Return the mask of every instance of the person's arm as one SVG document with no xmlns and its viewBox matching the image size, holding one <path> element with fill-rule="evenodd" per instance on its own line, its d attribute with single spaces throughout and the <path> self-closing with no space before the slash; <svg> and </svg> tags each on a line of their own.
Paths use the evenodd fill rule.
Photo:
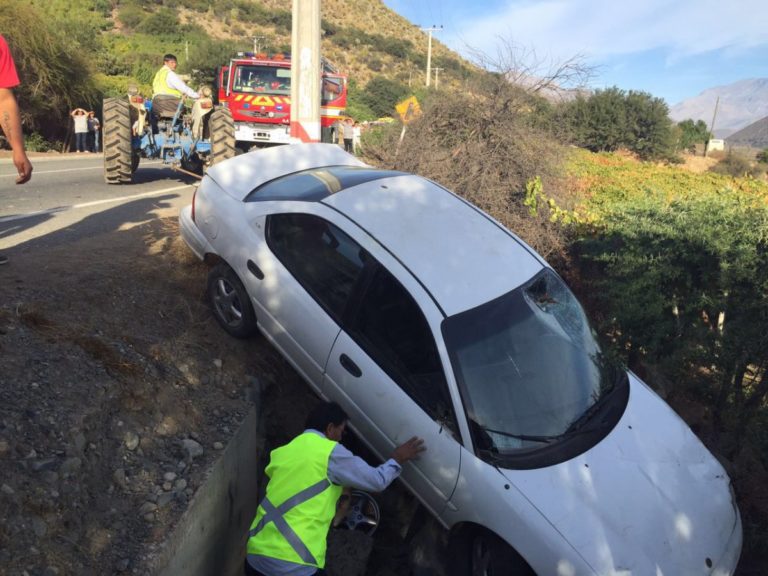
<svg viewBox="0 0 768 576">
<path fill-rule="evenodd" d="M 378 467 L 373 467 L 369 465 L 362 459 L 351 453 L 347 448 L 340 444 L 335 445 L 329 461 L 328 472 L 329 479 L 335 484 L 375 492 L 383 491 L 395 479 L 400 475 L 403 463 L 416 457 L 425 449 L 423 440 L 414 437 L 398 447 L 393 451 L 391 458 Z"/>
<path fill-rule="evenodd" d="M 13 151 L 13 162 L 16 167 L 18 173 L 17 184 L 23 184 L 30 180 L 33 168 L 26 154 L 23 136 L 19 109 L 13 92 L 7 88 L 0 88 L 0 124 L 5 135 Z"/>
<path fill-rule="evenodd" d="M 173 71 L 169 71 L 166 80 L 168 86 L 190 97 L 196 99 L 200 97 L 198 93 L 192 89 Z"/>
</svg>

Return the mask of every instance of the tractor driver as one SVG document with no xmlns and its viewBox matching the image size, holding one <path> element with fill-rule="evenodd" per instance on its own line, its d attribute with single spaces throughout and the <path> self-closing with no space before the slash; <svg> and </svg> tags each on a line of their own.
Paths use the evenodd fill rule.
<svg viewBox="0 0 768 576">
<path fill-rule="evenodd" d="M 201 96 L 189 87 L 175 72 L 177 65 L 177 59 L 175 55 L 167 53 L 164 57 L 164 65 L 156 74 L 153 81 L 153 92 L 152 105 L 156 116 L 163 117 L 173 117 L 178 107 L 181 96 L 185 95 L 191 98 L 197 99 Z"/>
</svg>

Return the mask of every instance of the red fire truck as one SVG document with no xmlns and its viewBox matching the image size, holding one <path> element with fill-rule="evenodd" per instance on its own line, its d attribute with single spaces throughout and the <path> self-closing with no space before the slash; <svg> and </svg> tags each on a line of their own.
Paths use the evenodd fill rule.
<svg viewBox="0 0 768 576">
<path fill-rule="evenodd" d="M 239 150 L 246 150 L 254 145 L 286 144 L 290 142 L 291 68 L 290 56 L 282 54 L 273 55 L 246 53 L 239 53 L 227 65 L 220 67 L 217 74 L 218 102 L 230 109 L 235 123 L 235 136 Z M 323 59 L 321 87 L 321 132 L 323 141 L 335 141 L 335 123 L 344 116 L 347 94 L 347 77 L 339 73 L 330 63 Z"/>
</svg>

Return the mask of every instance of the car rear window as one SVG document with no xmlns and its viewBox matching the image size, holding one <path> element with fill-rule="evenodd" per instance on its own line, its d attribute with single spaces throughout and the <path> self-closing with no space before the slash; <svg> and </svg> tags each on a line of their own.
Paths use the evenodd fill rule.
<svg viewBox="0 0 768 576">
<path fill-rule="evenodd" d="M 253 202 L 271 200 L 290 200 L 319 201 L 331 195 L 347 188 L 378 179 L 407 175 L 403 172 L 388 170 L 379 170 L 365 167 L 343 166 L 332 166 L 312 169 L 285 175 L 260 185 L 251 191 L 245 198 L 245 202 Z"/>
</svg>

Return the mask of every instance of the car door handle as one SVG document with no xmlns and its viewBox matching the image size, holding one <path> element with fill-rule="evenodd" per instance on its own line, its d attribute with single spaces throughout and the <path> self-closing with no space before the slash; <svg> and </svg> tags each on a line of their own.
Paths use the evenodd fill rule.
<svg viewBox="0 0 768 576">
<path fill-rule="evenodd" d="M 264 279 L 264 275 L 260 268 L 251 260 L 247 260 L 247 267 L 250 272 L 260 280 Z"/>
<path fill-rule="evenodd" d="M 361 376 L 362 372 L 360 368 L 345 354 L 341 354 L 339 360 L 342 366 L 351 374 L 356 378 Z"/>
</svg>

